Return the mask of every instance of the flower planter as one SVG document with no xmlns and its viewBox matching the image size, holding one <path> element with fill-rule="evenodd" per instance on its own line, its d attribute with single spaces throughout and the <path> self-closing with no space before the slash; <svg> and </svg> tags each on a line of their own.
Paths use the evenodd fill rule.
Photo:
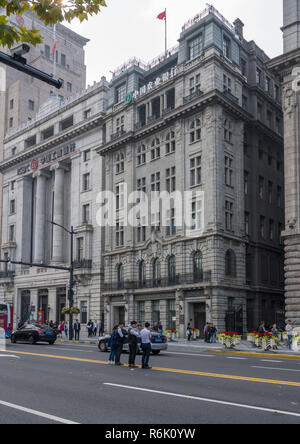
<svg viewBox="0 0 300 444">
<path fill-rule="evenodd" d="M 223 345 L 227 349 L 232 349 L 241 342 L 241 336 L 238 335 L 233 333 L 226 333 L 226 332 L 219 335 L 218 336 L 218 342 Z"/>
<path fill-rule="evenodd" d="M 300 350 L 300 337 L 294 337 L 292 340 L 292 350 L 296 352 L 299 352 Z"/>
<path fill-rule="evenodd" d="M 267 339 L 263 338 L 262 341 L 262 349 L 265 351 L 273 349 L 273 348 L 276 344 L 274 339 L 273 338 L 269 338 Z"/>
</svg>

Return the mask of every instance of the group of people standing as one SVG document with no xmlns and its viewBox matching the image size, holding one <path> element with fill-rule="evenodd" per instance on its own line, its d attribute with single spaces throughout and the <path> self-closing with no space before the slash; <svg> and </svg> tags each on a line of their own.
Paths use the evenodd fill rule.
<svg viewBox="0 0 300 444">
<path fill-rule="evenodd" d="M 277 327 L 277 324 L 273 324 L 272 328 L 270 329 L 267 328 L 264 321 L 262 321 L 259 326 L 258 329 L 258 333 L 261 334 L 267 333 L 269 331 L 271 332 L 273 336 L 278 338 L 279 332 L 280 332 Z M 290 350 L 292 349 L 293 329 L 292 321 L 288 320 L 284 330 L 288 333 L 287 334 L 288 339 L 287 346 Z M 276 345 L 273 347 L 277 349 L 277 346 Z"/>
<path fill-rule="evenodd" d="M 151 352 L 151 331 L 149 323 L 145 323 L 144 329 L 138 328 L 137 321 L 132 321 L 128 330 L 125 330 L 123 322 L 113 328 L 109 343 L 111 350 L 109 357 L 108 363 L 119 366 L 123 365 L 120 360 L 126 338 L 128 339 L 129 351 L 129 357 L 128 366 L 131 368 L 135 368 L 139 367 L 135 364 L 136 356 L 138 349 L 139 339 L 140 337 L 142 352 L 142 369 L 152 369 L 149 365 L 149 360 Z"/>
<path fill-rule="evenodd" d="M 100 321 L 99 326 L 96 320 L 95 321 L 89 320 L 88 325 L 87 323 L 88 337 L 96 337 L 99 329 L 99 336 L 103 335 L 104 331 L 104 326 L 103 321 Z"/>
</svg>

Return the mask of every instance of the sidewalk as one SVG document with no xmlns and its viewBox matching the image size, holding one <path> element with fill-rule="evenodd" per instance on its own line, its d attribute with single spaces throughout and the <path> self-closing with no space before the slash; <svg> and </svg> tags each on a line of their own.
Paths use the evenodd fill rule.
<svg viewBox="0 0 300 444">
<path fill-rule="evenodd" d="M 211 343 L 207 343 L 203 340 L 197 340 L 189 341 L 186 339 L 177 339 L 176 341 L 172 341 L 168 343 L 170 347 L 174 346 L 181 347 L 188 347 L 197 348 L 208 351 L 212 350 L 213 351 L 241 352 L 255 353 L 276 354 L 282 354 L 300 356 L 300 352 L 296 352 L 288 349 L 286 345 L 281 343 L 277 350 L 273 350 L 265 351 L 251 344 L 247 340 L 242 340 L 240 344 L 233 349 L 227 351 L 222 344 L 217 343 L 213 344 Z"/>
</svg>

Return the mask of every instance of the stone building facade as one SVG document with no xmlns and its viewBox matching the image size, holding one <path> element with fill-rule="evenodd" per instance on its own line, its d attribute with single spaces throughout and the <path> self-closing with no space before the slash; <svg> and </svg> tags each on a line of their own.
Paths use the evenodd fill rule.
<svg viewBox="0 0 300 444">
<path fill-rule="evenodd" d="M 232 26 L 214 8 L 210 7 L 185 25 L 179 39 L 179 46 L 164 56 L 147 65 L 135 59 L 117 70 L 110 86 L 110 99 L 105 118 L 105 141 L 98 151 L 104 159 L 105 187 L 116 195 L 116 226 L 106 228 L 104 256 L 104 274 L 103 295 L 107 330 L 121 320 L 127 323 L 134 318 L 140 322 L 147 320 L 154 324 L 160 321 L 165 328 L 177 328 L 184 337 L 188 322 L 202 331 L 206 322 L 214 322 L 219 330 L 230 328 L 244 332 L 249 328 L 256 328 L 259 321 L 263 319 L 268 323 L 284 321 L 283 277 L 283 251 L 281 237 L 284 222 L 283 181 L 283 155 L 281 93 L 279 80 L 266 68 L 267 56 L 253 41 L 247 42 L 243 36 L 243 24 L 238 18 Z M 172 203 L 167 212 L 166 225 L 162 223 L 163 207 L 150 215 L 151 224 L 145 224 L 143 214 L 136 214 L 139 221 L 136 227 L 127 226 L 124 217 L 131 206 L 126 206 L 125 190 L 129 194 L 136 190 L 145 192 L 149 198 L 152 191 L 200 192 L 200 199 L 193 197 L 184 209 L 195 218 L 192 229 L 176 223 L 177 213 Z"/>
<path fill-rule="evenodd" d="M 18 260 L 61 264 L 68 263 L 69 239 L 56 227 L 52 228 L 48 221 L 75 227 L 78 264 L 76 301 L 88 318 L 104 319 L 107 332 L 119 321 L 161 322 L 164 328 L 177 328 L 184 337 L 188 322 L 202 333 L 205 322 L 214 322 L 220 331 L 226 328 L 246 332 L 263 319 L 268 323 L 284 319 L 282 227 L 284 223 L 282 115 L 280 82 L 267 68 L 268 57 L 253 41 L 247 42 L 243 36 L 243 24 L 238 18 L 232 26 L 212 6 L 184 25 L 177 48 L 147 64 L 135 59 L 116 70 L 110 84 L 103 80 L 85 92 L 62 103 L 50 101 L 30 124 L 5 138 L 5 157 L 0 166 L 4 178 L 3 203 L 3 255 Z M 42 268 L 14 268 L 7 266 L 0 280 L 1 297 L 14 302 L 16 318 L 26 315 L 29 307 L 46 308 L 48 317 L 56 320 L 66 299 L 68 276 L 63 272 L 43 272 Z M 188 194 L 188 199 L 158 203 L 142 213 L 144 199 L 152 204 L 154 192 Z M 115 224 L 107 224 L 108 215 L 115 216 Z M 99 192 L 111 193 L 112 203 Z M 189 220 L 188 224 L 179 221 L 181 215 Z M 125 223 L 130 214 L 134 223 Z"/>
<path fill-rule="evenodd" d="M 54 73 L 54 56 L 56 63 L 56 77 L 64 81 L 63 87 L 57 94 L 61 101 L 73 95 L 86 88 L 86 72 L 84 47 L 89 41 L 61 24 L 56 25 L 55 35 L 53 26 L 47 26 L 36 18 L 31 12 L 25 12 L 23 17 L 9 16 L 9 23 L 17 28 L 22 24 L 28 28 L 38 28 L 43 39 L 43 43 L 31 48 L 26 57 L 27 63 L 48 74 Z M 22 124 L 26 125 L 32 121 L 40 108 L 48 99 L 51 93 L 57 92 L 54 88 L 47 84 L 31 77 L 1 63 L 0 70 L 0 160 L 3 160 L 4 138 L 6 133 L 14 134 L 15 129 L 19 128 Z M 57 41 L 55 55 L 51 56 L 51 50 L 56 39 Z M 6 48 L 0 48 L 1 52 L 9 52 Z M 0 176 L 0 185 L 1 187 L 2 176 Z M 16 147 L 12 147 L 13 152 Z"/>
<path fill-rule="evenodd" d="M 284 21 L 282 31 L 283 29 L 284 54 L 270 61 L 267 66 L 282 80 L 283 94 L 284 131 L 285 173 L 285 215 L 286 221 L 285 230 L 283 234 L 285 246 L 285 286 L 286 308 L 286 318 L 291 320 L 295 326 L 300 326 L 300 179 L 300 146 L 299 142 L 300 128 L 300 119 L 299 114 L 300 98 L 299 94 L 300 88 L 300 0 L 283 0 L 283 15 Z"/>
<path fill-rule="evenodd" d="M 100 303 L 101 243 L 101 228 L 96 223 L 96 197 L 102 186 L 101 179 L 102 160 L 94 151 L 102 142 L 103 115 L 105 108 L 108 85 L 104 78 L 100 82 L 63 102 L 53 96 L 40 110 L 32 124 L 20 129 L 12 136 L 7 136 L 5 142 L 4 159 L 0 167 L 3 177 L 3 230 L 2 257 L 27 263 L 54 265 L 68 267 L 70 263 L 70 235 L 52 222 L 59 224 L 69 230 L 73 225 L 75 233 L 74 243 L 75 303 L 81 310 L 81 321 L 86 324 L 88 315 L 99 321 L 101 309 Z M 25 320 L 32 314 L 34 319 L 38 319 L 38 313 L 42 312 L 45 319 L 58 321 L 62 319 L 61 309 L 68 305 L 69 272 L 36 267 L 2 264 L 2 275 L 0 281 L 0 299 L 14 304 L 14 321 Z M 15 155 L 11 156 L 11 147 L 16 147 Z"/>
</svg>

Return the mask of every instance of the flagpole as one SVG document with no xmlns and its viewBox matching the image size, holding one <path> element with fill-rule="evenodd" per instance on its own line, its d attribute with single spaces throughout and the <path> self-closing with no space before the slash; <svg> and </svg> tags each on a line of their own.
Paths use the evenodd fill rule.
<svg viewBox="0 0 300 444">
<path fill-rule="evenodd" d="M 56 48 L 55 46 L 54 51 L 53 55 L 54 59 L 54 78 L 56 78 Z M 54 45 L 55 45 L 56 39 L 56 24 L 54 24 Z"/>
<path fill-rule="evenodd" d="M 167 9 L 165 9 L 165 55 L 167 58 Z"/>
</svg>

